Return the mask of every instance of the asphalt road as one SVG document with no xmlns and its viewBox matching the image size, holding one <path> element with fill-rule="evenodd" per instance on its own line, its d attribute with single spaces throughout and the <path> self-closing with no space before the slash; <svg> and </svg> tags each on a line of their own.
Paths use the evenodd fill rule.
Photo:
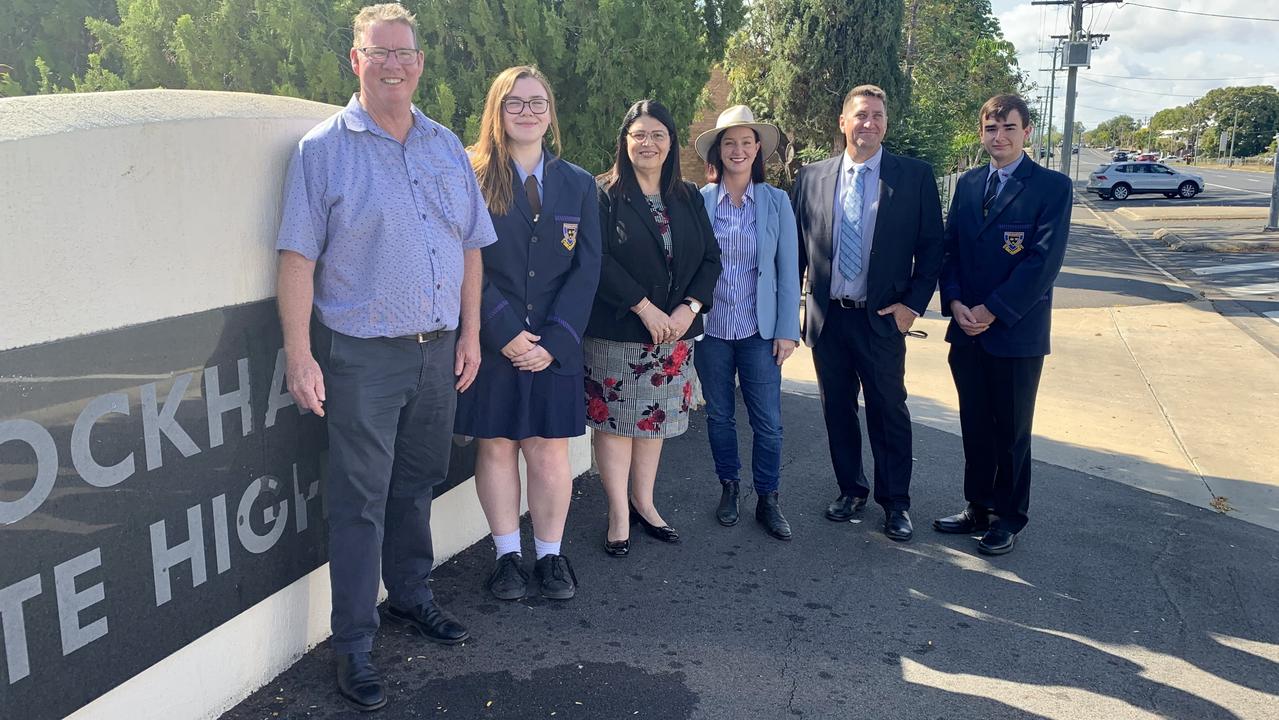
<svg viewBox="0 0 1279 720">
<path fill-rule="evenodd" d="M 1135 195 L 1115 205 L 1127 207 L 1156 207 L 1168 205 L 1269 207 L 1272 175 L 1248 171 L 1205 169 L 1182 163 L 1168 164 L 1174 170 L 1203 176 L 1206 186 L 1204 192 L 1192 200 L 1168 199 L 1159 194 L 1147 194 Z M 1096 149 L 1081 149 L 1079 172 L 1077 176 L 1072 167 L 1071 177 L 1086 183 L 1088 174 L 1099 165 L 1110 162 L 1110 154 Z"/>
<path fill-rule="evenodd" d="M 973 538 L 933 533 L 929 520 L 960 508 L 962 456 L 959 437 L 915 426 L 914 541 L 899 545 L 881 535 L 882 513 L 872 505 L 851 523 L 831 523 L 821 513 L 835 494 L 818 398 L 785 394 L 782 505 L 796 532 L 786 544 L 767 537 L 751 517 L 755 497 L 744 488 L 742 523 L 721 528 L 712 517 L 718 491 L 700 413 L 685 436 L 667 442 L 657 487 L 657 504 L 685 540 L 668 546 L 633 530 L 631 557 L 611 559 L 599 548 L 605 529 L 603 490 L 594 478 L 578 479 L 564 546 L 580 581 L 578 597 L 564 604 L 532 598 L 510 603 L 494 601 L 480 587 L 493 562 L 492 544 L 485 539 L 436 570 L 432 583 L 436 596 L 469 625 L 475 639 L 453 649 L 432 646 L 394 626 L 383 626 L 373 656 L 390 685 L 391 705 L 373 717 L 483 719 L 573 718 L 914 720 L 1115 719 L 1235 720 L 1272 718 L 1279 699 L 1279 629 L 1279 533 L 1071 469 L 1037 463 L 1032 522 L 1011 555 L 992 559 L 976 555 Z M 325 642 L 223 719 L 350 718 L 333 689 L 331 652 Z"/>
</svg>

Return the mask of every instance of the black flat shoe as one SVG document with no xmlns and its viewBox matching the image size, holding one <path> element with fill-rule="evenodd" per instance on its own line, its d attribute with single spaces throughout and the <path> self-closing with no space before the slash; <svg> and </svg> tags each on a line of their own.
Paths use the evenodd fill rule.
<svg viewBox="0 0 1279 720">
<path fill-rule="evenodd" d="M 769 494 L 757 496 L 756 519 L 770 535 L 780 540 L 790 540 L 792 536 L 791 526 L 781 513 L 778 502 L 778 493 L 774 492 Z"/>
<path fill-rule="evenodd" d="M 337 685 L 339 693 L 345 702 L 354 709 L 361 712 L 369 712 L 385 707 L 387 700 L 382 682 L 378 672 L 371 663 L 371 654 L 367 652 L 337 654 Z"/>
<path fill-rule="evenodd" d="M 629 538 L 617 541 L 610 541 L 606 535 L 604 542 L 604 549 L 607 554 L 613 557 L 626 557 L 629 553 Z"/>
<path fill-rule="evenodd" d="M 838 522 L 844 522 L 852 519 L 855 513 L 861 510 L 865 507 L 867 500 L 865 497 L 856 497 L 841 495 L 833 502 L 828 506 L 825 512 L 825 517 L 830 520 Z"/>
<path fill-rule="evenodd" d="M 890 510 L 885 513 L 884 534 L 894 541 L 903 542 L 909 541 L 913 536 L 913 526 L 907 511 L 903 510 Z"/>
<path fill-rule="evenodd" d="M 669 543 L 677 543 L 681 540 L 677 531 L 668 525 L 664 526 L 656 526 L 648 521 L 631 504 L 630 509 L 630 518 L 633 523 L 638 523 L 647 534 L 659 540 Z"/>
<path fill-rule="evenodd" d="M 739 482 L 722 482 L 722 494 L 716 512 L 716 518 L 721 525 L 727 527 L 736 525 L 739 519 L 738 501 L 739 497 Z"/>
<path fill-rule="evenodd" d="M 1012 551 L 1015 543 L 1016 533 L 992 528 L 988 530 L 978 542 L 978 552 L 984 555 L 1002 555 Z"/>
<path fill-rule="evenodd" d="M 989 516 L 984 513 L 977 515 L 970 506 L 957 514 L 933 520 L 933 528 L 938 532 L 954 534 L 969 534 L 977 532 L 983 532 L 989 529 Z"/>
<path fill-rule="evenodd" d="M 391 621 L 409 626 L 426 639 L 439 644 L 452 645 L 460 643 L 469 638 L 469 632 L 465 626 L 443 610 L 432 599 L 410 610 L 402 610 L 387 603 L 386 616 Z"/>
</svg>

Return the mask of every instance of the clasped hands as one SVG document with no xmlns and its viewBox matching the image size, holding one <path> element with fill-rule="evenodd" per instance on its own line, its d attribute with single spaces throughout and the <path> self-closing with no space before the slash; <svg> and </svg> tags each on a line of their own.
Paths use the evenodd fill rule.
<svg viewBox="0 0 1279 720">
<path fill-rule="evenodd" d="M 686 304 L 680 304 L 669 316 L 646 298 L 631 308 L 639 317 L 650 334 L 653 344 L 660 344 L 673 342 L 681 339 L 691 326 L 696 316 L 690 307 Z"/>
<path fill-rule="evenodd" d="M 547 368 L 554 361 L 554 357 L 543 347 L 536 343 L 542 338 L 524 329 L 501 349 L 501 354 L 509 360 L 516 369 L 523 371 L 538 372 Z"/>
<path fill-rule="evenodd" d="M 996 318 L 983 303 L 970 308 L 958 300 L 953 300 L 950 306 L 952 314 L 962 331 L 969 336 L 976 336 L 987 330 Z"/>
</svg>

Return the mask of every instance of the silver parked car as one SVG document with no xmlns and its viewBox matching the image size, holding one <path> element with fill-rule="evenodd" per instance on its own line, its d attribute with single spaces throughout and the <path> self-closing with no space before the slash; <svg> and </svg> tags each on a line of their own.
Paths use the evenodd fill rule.
<svg viewBox="0 0 1279 720">
<path fill-rule="evenodd" d="M 1205 183 L 1201 176 L 1178 172 L 1161 163 L 1153 162 L 1114 162 L 1100 166 L 1090 173 L 1086 191 L 1097 194 L 1102 200 L 1123 200 L 1136 193 L 1161 193 L 1169 198 L 1178 197 L 1189 199 L 1204 191 Z"/>
</svg>

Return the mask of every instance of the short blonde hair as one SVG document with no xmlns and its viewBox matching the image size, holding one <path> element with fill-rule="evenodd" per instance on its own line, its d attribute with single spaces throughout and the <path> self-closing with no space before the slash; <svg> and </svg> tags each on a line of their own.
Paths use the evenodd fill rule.
<svg viewBox="0 0 1279 720">
<path fill-rule="evenodd" d="M 406 25 L 413 31 L 415 47 L 417 43 L 417 22 L 415 16 L 406 9 L 402 4 L 392 2 L 373 5 L 363 7 L 355 17 L 353 23 L 353 47 L 359 44 L 365 33 L 373 24 L 380 22 L 398 22 Z"/>
</svg>

